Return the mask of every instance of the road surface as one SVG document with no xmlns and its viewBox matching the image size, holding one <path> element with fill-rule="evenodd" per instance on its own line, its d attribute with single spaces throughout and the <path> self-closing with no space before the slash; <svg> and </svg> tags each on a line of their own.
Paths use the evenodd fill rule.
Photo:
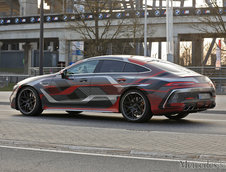
<svg viewBox="0 0 226 172">
<path fill-rule="evenodd" d="M 110 171 L 159 171 L 163 172 L 190 171 L 226 171 L 226 111 L 224 107 L 226 96 L 218 96 L 219 103 L 216 109 L 201 113 L 192 114 L 183 120 L 179 121 L 175 121 L 169 120 L 164 117 L 154 117 L 148 122 L 143 124 L 126 122 L 120 114 L 100 113 L 83 113 L 77 116 L 69 116 L 67 113 L 58 111 L 46 111 L 43 115 L 35 117 L 22 116 L 19 112 L 14 110 L 9 107 L 7 97 L 7 93 L 3 94 L 0 93 L 0 171 L 88 171 L 93 172 Z"/>
</svg>

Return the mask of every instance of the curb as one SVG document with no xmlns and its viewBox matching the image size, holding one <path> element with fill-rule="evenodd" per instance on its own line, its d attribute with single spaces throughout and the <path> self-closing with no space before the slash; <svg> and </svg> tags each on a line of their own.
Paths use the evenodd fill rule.
<svg viewBox="0 0 226 172">
<path fill-rule="evenodd" d="M 172 153 L 154 152 L 150 152 L 143 150 L 129 150 L 112 148 L 104 147 L 97 147 L 81 146 L 61 144 L 51 143 L 40 142 L 36 142 L 17 140 L 0 140 L 0 145 L 5 146 L 12 146 L 20 148 L 33 148 L 42 150 L 44 149 L 62 151 L 66 151 L 84 153 L 91 153 L 107 155 L 115 155 L 126 156 L 137 157 L 158 159 L 173 160 L 184 160 L 199 161 L 201 162 L 206 161 L 217 162 L 221 161 L 226 163 L 226 156 L 224 155 L 220 155 L 192 154 L 182 154 Z"/>
<path fill-rule="evenodd" d="M 10 105 L 10 102 L 0 102 L 0 105 Z"/>
<path fill-rule="evenodd" d="M 226 115 L 226 110 L 209 110 L 205 111 L 201 112 L 201 113 L 210 114 L 222 114 Z"/>
</svg>

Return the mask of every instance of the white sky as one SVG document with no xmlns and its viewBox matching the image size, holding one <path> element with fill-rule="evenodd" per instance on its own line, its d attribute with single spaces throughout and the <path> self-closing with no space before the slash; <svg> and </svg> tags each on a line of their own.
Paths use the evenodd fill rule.
<svg viewBox="0 0 226 172">
<path fill-rule="evenodd" d="M 196 7 L 206 7 L 206 5 L 205 0 L 196 0 Z M 192 0 L 185 0 L 184 5 L 187 7 L 191 7 L 192 5 Z M 176 1 L 174 1 L 173 4 L 174 7 L 180 7 L 180 2 Z M 147 4 L 150 5 L 152 5 L 153 1 L 154 0 L 147 0 Z M 224 0 L 217 0 L 218 5 L 221 6 L 222 6 L 222 1 Z M 159 1 L 157 0 L 156 2 L 156 6 L 159 6 Z M 163 1 L 163 6 L 166 6 L 166 1 Z M 145 0 L 142 1 L 145 3 Z"/>
<path fill-rule="evenodd" d="M 48 3 L 44 3 L 44 9 L 50 9 L 50 7 L 46 4 Z M 38 2 L 38 8 L 40 8 L 40 4 L 41 0 L 37 0 Z"/>
</svg>

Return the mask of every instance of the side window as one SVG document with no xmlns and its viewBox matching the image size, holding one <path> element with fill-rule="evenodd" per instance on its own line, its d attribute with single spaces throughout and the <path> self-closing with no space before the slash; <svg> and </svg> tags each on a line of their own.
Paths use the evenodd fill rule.
<svg viewBox="0 0 226 172">
<path fill-rule="evenodd" d="M 79 64 L 72 67 L 67 70 L 67 73 L 70 74 L 80 74 L 89 73 L 93 73 L 99 61 L 97 60 L 93 60 L 95 61 L 89 61 L 82 63 Z"/>
<path fill-rule="evenodd" d="M 128 63 L 127 62 L 123 71 L 124 72 L 145 72 L 149 70 L 145 68 L 134 64 Z"/>
<path fill-rule="evenodd" d="M 136 67 L 136 65 L 128 63 L 126 63 L 125 67 L 123 72 L 137 72 Z"/>
<path fill-rule="evenodd" d="M 110 72 L 108 73 L 115 72 L 122 72 L 123 70 L 123 69 L 125 62 L 118 61 L 112 60 L 104 60 L 99 71 L 99 73 Z"/>
</svg>

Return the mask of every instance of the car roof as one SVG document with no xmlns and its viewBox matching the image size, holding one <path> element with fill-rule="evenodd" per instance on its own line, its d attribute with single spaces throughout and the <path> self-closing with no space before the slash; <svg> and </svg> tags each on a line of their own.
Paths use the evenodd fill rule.
<svg viewBox="0 0 226 172">
<path fill-rule="evenodd" d="M 155 58 L 142 56 L 132 55 L 106 55 L 104 56 L 99 56 L 86 59 L 88 60 L 92 60 L 96 59 L 97 60 L 118 60 L 127 61 L 128 59 L 132 59 L 141 61 L 146 62 L 156 61 L 160 60 Z"/>
</svg>

